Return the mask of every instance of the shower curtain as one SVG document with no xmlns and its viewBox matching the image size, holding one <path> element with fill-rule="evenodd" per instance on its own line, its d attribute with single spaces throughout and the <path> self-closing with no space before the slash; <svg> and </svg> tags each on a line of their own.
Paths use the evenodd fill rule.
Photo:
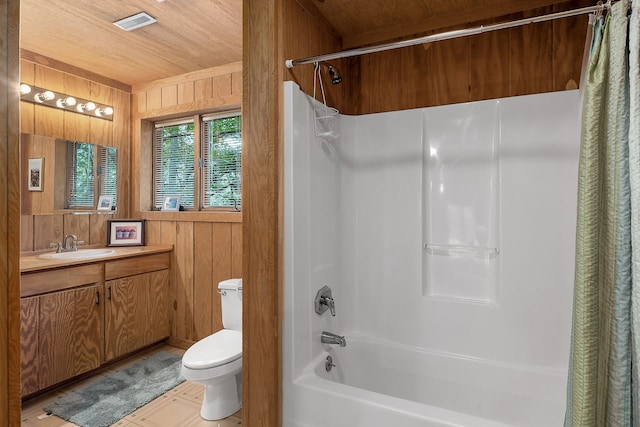
<svg viewBox="0 0 640 427">
<path fill-rule="evenodd" d="M 589 63 L 582 118 L 582 137 L 579 169 L 578 216 L 576 235 L 576 263 L 572 337 L 565 427 L 639 426 L 640 376 L 637 368 L 640 361 L 640 83 L 639 64 L 640 0 L 622 0 L 613 5 L 602 26 L 596 26 L 591 54 Z"/>
</svg>

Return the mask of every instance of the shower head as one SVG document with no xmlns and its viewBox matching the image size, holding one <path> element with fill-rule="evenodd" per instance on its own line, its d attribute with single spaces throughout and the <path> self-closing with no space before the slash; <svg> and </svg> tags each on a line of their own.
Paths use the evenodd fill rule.
<svg viewBox="0 0 640 427">
<path fill-rule="evenodd" d="M 331 66 L 329 66 L 329 76 L 330 74 L 332 84 L 338 84 L 342 82 L 342 78 L 339 71 L 335 67 Z"/>
<path fill-rule="evenodd" d="M 339 70 L 330 64 L 326 62 L 323 61 L 318 64 L 324 65 L 328 70 L 328 72 L 331 78 L 331 83 L 334 84 L 338 84 L 342 82 L 342 78 L 340 73 Z"/>
</svg>

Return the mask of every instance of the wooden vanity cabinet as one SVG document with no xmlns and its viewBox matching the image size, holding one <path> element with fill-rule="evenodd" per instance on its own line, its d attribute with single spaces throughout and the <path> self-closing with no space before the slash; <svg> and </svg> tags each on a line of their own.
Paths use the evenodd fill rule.
<svg viewBox="0 0 640 427">
<path fill-rule="evenodd" d="M 99 367 L 105 362 L 127 354 L 168 337 L 170 332 L 168 299 L 170 252 L 110 260 L 86 265 L 23 273 L 21 277 L 21 335 L 22 397 Z"/>
<path fill-rule="evenodd" d="M 100 266 L 94 265 L 34 273 L 22 276 L 23 287 L 28 290 L 39 289 L 45 293 L 21 298 L 21 354 L 22 376 L 22 396 L 26 395 L 99 367 L 102 361 L 102 312 L 103 272 Z"/>
<path fill-rule="evenodd" d="M 165 253 L 138 258 L 115 261 L 106 263 L 105 270 L 105 293 L 106 297 L 105 310 L 105 361 L 111 360 L 168 337 L 170 332 L 168 305 L 168 291 L 170 258 L 169 254 Z"/>
</svg>

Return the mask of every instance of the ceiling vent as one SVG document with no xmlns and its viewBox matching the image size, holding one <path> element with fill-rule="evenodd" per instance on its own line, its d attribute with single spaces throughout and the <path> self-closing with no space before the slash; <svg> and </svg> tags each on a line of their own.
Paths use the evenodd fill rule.
<svg viewBox="0 0 640 427">
<path fill-rule="evenodd" d="M 114 26 L 115 25 L 122 29 L 126 31 L 130 31 L 141 27 L 155 23 L 157 20 L 148 14 L 144 12 L 139 13 L 114 22 Z"/>
</svg>

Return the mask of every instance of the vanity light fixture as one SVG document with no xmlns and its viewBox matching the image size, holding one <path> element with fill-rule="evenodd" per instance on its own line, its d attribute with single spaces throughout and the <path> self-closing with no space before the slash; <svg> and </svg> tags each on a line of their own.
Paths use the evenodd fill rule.
<svg viewBox="0 0 640 427">
<path fill-rule="evenodd" d="M 101 104 L 97 104 L 89 100 L 74 97 L 66 94 L 32 86 L 24 83 L 20 85 L 21 100 L 23 101 L 64 110 L 71 112 L 78 113 L 111 121 L 114 111 L 112 106 Z M 34 95 L 29 94 L 34 93 Z"/>
</svg>

